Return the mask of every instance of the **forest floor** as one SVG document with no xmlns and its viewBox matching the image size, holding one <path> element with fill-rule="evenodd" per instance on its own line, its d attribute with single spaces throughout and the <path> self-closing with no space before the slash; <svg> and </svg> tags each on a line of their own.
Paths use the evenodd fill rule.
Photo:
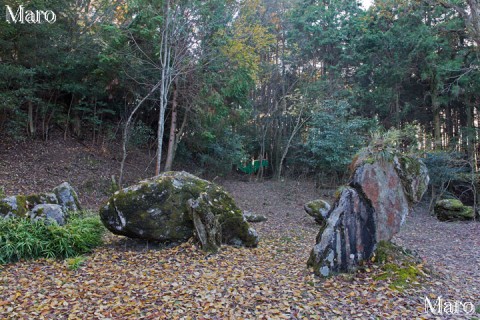
<svg viewBox="0 0 480 320">
<path fill-rule="evenodd" d="M 480 223 L 451 223 L 439 222 L 428 214 L 425 206 L 419 205 L 408 218 L 406 224 L 394 242 L 416 251 L 424 261 L 417 268 L 424 271 L 415 280 L 400 288 L 392 286 L 392 281 L 383 277 L 385 270 L 375 264 L 369 264 L 354 274 L 340 275 L 326 279 L 317 278 L 305 265 L 319 228 L 303 210 L 303 203 L 316 198 L 330 199 L 334 190 L 317 190 L 310 181 L 267 181 L 259 182 L 233 179 L 217 179 L 234 197 L 242 209 L 267 216 L 268 221 L 253 225 L 262 238 L 257 249 L 225 247 L 217 255 L 206 255 L 191 242 L 170 248 L 108 235 L 104 246 L 98 248 L 75 270 L 67 261 L 51 260 L 24 261 L 0 267 L 0 318 L 17 319 L 278 319 L 435 319 L 472 319 L 473 316 L 435 316 L 425 311 L 425 296 L 434 303 L 438 297 L 448 301 L 470 302 L 480 306 Z M 87 208 L 96 209 L 108 197 L 110 176 L 117 173 L 119 157 L 108 151 L 71 141 L 57 141 L 0 146 L 0 186 L 4 186 L 7 194 L 40 192 L 45 191 L 66 180 L 79 190 L 80 199 Z M 152 160 L 147 154 L 133 154 L 127 168 L 127 183 L 151 175 L 151 168 L 144 170 Z"/>
</svg>

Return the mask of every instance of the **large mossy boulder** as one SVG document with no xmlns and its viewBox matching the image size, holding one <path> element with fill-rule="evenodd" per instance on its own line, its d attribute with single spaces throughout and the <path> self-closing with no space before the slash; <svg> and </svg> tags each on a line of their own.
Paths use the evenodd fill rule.
<svg viewBox="0 0 480 320">
<path fill-rule="evenodd" d="M 205 235 L 212 248 L 218 245 L 217 236 L 213 230 L 207 230 L 200 235 L 195 230 L 203 227 L 195 223 L 202 223 L 204 228 L 211 226 L 219 231 L 221 243 L 251 247 L 258 245 L 258 236 L 245 220 L 240 209 L 236 205 L 232 197 L 220 187 L 215 184 L 197 177 L 186 172 L 167 172 L 116 192 L 100 210 L 100 217 L 105 226 L 113 233 L 129 237 L 166 242 L 182 242 L 186 241 L 195 234 L 205 249 L 212 252 L 216 250 L 204 247 L 201 238 Z"/>
<path fill-rule="evenodd" d="M 307 264 L 313 268 L 315 273 L 326 277 L 333 272 L 348 272 L 354 270 L 361 261 L 370 259 L 375 251 L 378 242 L 391 240 L 394 235 L 398 233 L 413 205 L 420 201 L 427 188 L 429 180 L 427 168 L 420 159 L 399 154 L 382 157 L 372 152 L 364 151 L 353 160 L 351 167 L 353 171 L 349 185 L 341 189 L 325 224 L 321 229 L 317 237 L 317 242 L 312 250 Z"/>
<path fill-rule="evenodd" d="M 434 211 L 437 218 L 441 221 L 458 221 L 473 220 L 475 217 L 475 215 L 473 207 L 464 205 L 460 200 L 454 199 L 444 199 L 436 202 L 434 207 Z"/>
<path fill-rule="evenodd" d="M 27 195 L 18 195 L 5 197 L 0 200 L 0 218 L 19 217 L 29 217 L 36 220 L 43 219 L 53 220 L 62 225 L 67 222 L 69 212 L 78 212 L 82 210 L 78 197 L 74 189 L 66 182 L 54 188 L 52 192 Z"/>
</svg>

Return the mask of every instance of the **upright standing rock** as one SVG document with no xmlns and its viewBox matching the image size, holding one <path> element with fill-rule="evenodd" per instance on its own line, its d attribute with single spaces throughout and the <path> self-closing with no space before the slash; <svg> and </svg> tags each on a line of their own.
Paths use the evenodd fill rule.
<svg viewBox="0 0 480 320">
<path fill-rule="evenodd" d="M 420 201 L 427 188 L 429 179 L 426 167 L 420 159 L 398 154 L 389 159 L 380 158 L 376 160 L 376 155 L 366 152 L 362 152 L 352 165 L 354 171 L 349 186 L 343 189 L 328 215 L 326 226 L 322 228 L 317 238 L 317 243 L 312 250 L 307 264 L 314 268 L 314 272 L 319 275 L 327 276 L 334 272 L 348 272 L 354 269 L 361 261 L 371 258 L 378 242 L 384 240 L 389 241 L 399 231 L 413 205 Z"/>
<path fill-rule="evenodd" d="M 314 247 L 307 264 L 316 268 L 314 272 L 327 277 L 331 272 L 348 271 L 353 270 L 358 263 L 371 255 L 374 249 L 375 242 L 376 226 L 374 220 L 374 209 L 355 189 L 348 187 L 343 188 L 339 197 L 329 215 L 326 226 L 321 231 L 318 238 L 319 242 Z"/>
<path fill-rule="evenodd" d="M 81 211 L 81 207 L 80 203 L 78 199 L 78 195 L 68 182 L 64 182 L 58 186 L 53 189 L 53 191 L 56 196 L 58 200 L 58 204 L 62 206 L 65 211 Z"/>
<path fill-rule="evenodd" d="M 400 228 L 409 212 L 410 206 L 401 180 L 395 168 L 393 161 L 385 161 L 384 160 L 371 163 L 364 163 L 357 168 L 354 173 L 350 185 L 365 197 L 374 209 L 373 213 L 376 226 L 376 237 L 377 241 L 386 240 L 390 240 L 394 235 L 400 231 Z"/>
</svg>

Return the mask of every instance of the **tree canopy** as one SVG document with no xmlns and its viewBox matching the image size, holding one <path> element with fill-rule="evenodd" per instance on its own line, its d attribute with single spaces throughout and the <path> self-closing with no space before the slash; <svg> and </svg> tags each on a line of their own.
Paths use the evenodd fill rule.
<svg viewBox="0 0 480 320">
<path fill-rule="evenodd" d="M 367 143 L 371 132 L 379 128 L 405 128 L 414 123 L 421 150 L 448 150 L 464 153 L 475 168 L 478 155 L 479 127 L 479 8 L 477 2 L 465 0 L 377 0 L 366 10 L 355 0 L 263 0 L 161 1 L 139 0 L 99 1 L 31 0 L 23 5 L 30 10 L 53 10 L 56 14 L 56 23 L 22 24 L 0 19 L 0 135 L 18 140 L 35 138 L 48 140 L 53 129 L 98 144 L 116 140 L 125 132 L 124 138 L 137 145 L 157 150 L 159 170 L 170 170 L 177 162 L 193 161 L 206 170 L 216 173 L 227 173 L 243 161 L 251 159 L 269 159 L 269 167 L 260 173 L 280 176 L 286 172 L 322 173 L 344 173 L 350 156 Z M 4 0 L 1 7 L 19 8 L 16 1 Z"/>
</svg>

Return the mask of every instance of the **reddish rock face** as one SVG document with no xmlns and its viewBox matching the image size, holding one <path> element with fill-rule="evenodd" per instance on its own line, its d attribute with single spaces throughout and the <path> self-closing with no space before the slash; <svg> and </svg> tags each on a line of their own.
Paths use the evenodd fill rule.
<svg viewBox="0 0 480 320">
<path fill-rule="evenodd" d="M 402 182 L 396 171 L 393 163 L 384 161 L 378 161 L 372 164 L 364 164 L 358 167 L 354 173 L 351 185 L 364 195 L 370 202 L 375 211 L 374 216 L 377 225 L 376 234 L 377 241 L 390 240 L 394 235 L 400 231 L 400 228 L 409 212 L 409 204 L 403 186 Z"/>
<path fill-rule="evenodd" d="M 308 263 L 318 275 L 327 276 L 333 272 L 347 272 L 353 270 L 363 260 L 370 259 L 376 248 L 378 241 L 390 241 L 394 235 L 398 233 L 408 214 L 412 205 L 421 199 L 428 185 L 429 180 L 427 170 L 424 164 L 418 159 L 406 156 L 398 155 L 389 160 L 377 158 L 375 154 L 364 152 L 355 158 L 351 167 L 354 171 L 349 186 L 345 188 L 339 196 L 328 215 L 328 219 L 317 237 L 317 243 L 312 250 Z"/>
</svg>

